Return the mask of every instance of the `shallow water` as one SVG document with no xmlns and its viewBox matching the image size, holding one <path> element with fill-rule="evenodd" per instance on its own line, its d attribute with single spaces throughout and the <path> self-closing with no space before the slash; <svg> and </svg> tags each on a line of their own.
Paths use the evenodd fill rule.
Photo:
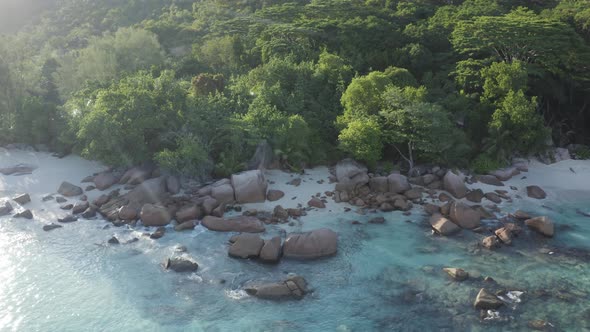
<svg viewBox="0 0 590 332">
<path fill-rule="evenodd" d="M 556 238 L 546 239 L 528 232 L 515 240 L 515 244 L 492 252 L 478 248 L 477 243 L 484 235 L 464 232 L 453 238 L 433 236 L 424 217 L 417 210 L 409 218 L 397 212 L 383 214 L 387 220 L 383 225 L 351 225 L 350 220 L 366 221 L 376 215 L 359 216 L 353 213 L 321 213 L 314 217 L 304 217 L 301 224 L 287 229 L 293 231 L 329 227 L 340 232 L 339 253 L 334 257 L 312 262 L 283 260 L 279 265 L 264 265 L 254 261 L 232 259 L 227 256 L 227 241 L 232 234 L 214 233 L 199 227 L 193 232 L 175 233 L 172 229 L 161 239 L 155 241 L 141 235 L 146 229 L 115 228 L 100 220 L 81 220 L 50 232 L 41 231 L 42 220 L 15 220 L 5 217 L 0 219 L 0 331 L 378 331 L 385 330 L 428 331 L 527 330 L 527 321 L 534 319 L 544 319 L 555 325 L 557 330 L 582 331 L 590 329 L 590 218 L 578 215 L 575 209 L 590 210 L 590 193 L 563 192 L 555 202 L 516 201 L 513 206 L 504 206 L 505 212 L 521 208 L 532 213 L 549 215 L 558 224 Z M 314 291 L 301 301 L 271 302 L 248 297 L 240 288 L 250 280 L 276 281 L 286 277 L 288 273 L 296 273 L 305 277 Z M 494 290 L 523 291 L 522 302 L 509 305 L 500 310 L 498 319 L 480 321 L 480 313 L 471 306 L 479 288 L 486 286 Z M 179 244 L 187 246 L 188 254 L 201 265 L 195 274 L 177 274 L 164 271 L 159 264 L 166 258 L 176 254 L 173 249 Z M 464 268 L 475 277 L 464 282 L 451 282 L 441 269 L 447 266 Z M 136 237 L 141 238 L 137 243 L 115 246 L 105 245 L 113 234 L 123 241 Z M 484 276 L 493 277 L 499 285 L 482 282 Z M 270 227 L 265 237 L 278 233 L 279 229 Z"/>
</svg>

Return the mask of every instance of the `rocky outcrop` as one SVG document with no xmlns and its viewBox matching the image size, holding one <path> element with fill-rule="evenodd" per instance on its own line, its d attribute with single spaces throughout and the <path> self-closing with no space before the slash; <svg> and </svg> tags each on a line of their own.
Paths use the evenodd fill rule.
<svg viewBox="0 0 590 332">
<path fill-rule="evenodd" d="M 462 281 L 466 280 L 469 276 L 469 273 L 468 273 L 464 270 L 460 268 L 443 268 L 443 271 L 447 273 L 451 278 L 457 281 Z"/>
<path fill-rule="evenodd" d="M 231 179 L 231 183 L 234 189 L 236 202 L 241 203 L 252 203 L 263 202 L 266 200 L 267 182 L 261 170 L 252 170 L 232 175 Z"/>
<path fill-rule="evenodd" d="M 138 185 L 128 193 L 125 195 L 128 200 L 140 206 L 147 204 L 161 204 L 167 198 L 165 180 L 162 176 L 158 178 L 151 179 L 144 181 Z"/>
<path fill-rule="evenodd" d="M 430 221 L 431 226 L 435 231 L 437 233 L 441 235 L 445 235 L 446 236 L 454 234 L 462 230 L 457 225 L 441 215 L 437 213 L 431 216 Z"/>
<path fill-rule="evenodd" d="M 0 216 L 3 216 L 11 213 L 13 209 L 12 205 L 7 201 L 3 201 L 5 202 L 0 202 Z"/>
<path fill-rule="evenodd" d="M 14 215 L 15 218 L 19 218 L 30 219 L 28 220 L 33 219 L 33 215 L 31 211 L 27 209 Z"/>
<path fill-rule="evenodd" d="M 29 195 L 30 194 L 22 194 L 14 197 L 13 200 L 14 201 L 20 205 L 24 205 L 32 201 Z"/>
<path fill-rule="evenodd" d="M 379 176 L 381 177 L 376 177 L 370 178 L 369 183 L 369 188 L 374 192 L 380 193 L 384 193 L 389 191 L 389 185 L 388 178 L 384 176 Z"/>
<path fill-rule="evenodd" d="M 81 214 L 89 208 L 89 203 L 86 201 L 80 201 L 82 202 L 78 202 L 73 206 L 72 211 L 73 214 Z"/>
<path fill-rule="evenodd" d="M 307 283 L 303 277 L 297 276 L 293 276 L 284 281 L 275 283 L 268 283 L 256 285 L 251 285 L 245 288 L 245 291 L 250 295 L 259 298 L 273 300 L 296 299 L 301 299 L 308 292 Z"/>
<path fill-rule="evenodd" d="M 526 187 L 528 197 L 534 198 L 537 199 L 542 199 L 546 198 L 546 194 L 544 190 L 538 186 L 534 185 L 532 185 Z"/>
<path fill-rule="evenodd" d="M 167 270 L 172 270 L 179 273 L 186 272 L 193 272 L 197 271 L 198 267 L 197 263 L 191 260 L 184 258 L 168 258 L 164 264 L 164 268 Z"/>
<path fill-rule="evenodd" d="M 31 174 L 37 167 L 38 166 L 27 164 L 18 164 L 13 166 L 5 168 L 0 168 L 0 173 L 4 175 L 18 175 Z"/>
<path fill-rule="evenodd" d="M 467 194 L 468 190 L 464 182 L 463 178 L 455 174 L 450 171 L 448 171 L 443 179 L 443 189 L 448 192 L 456 198 L 464 198 Z"/>
<path fill-rule="evenodd" d="M 258 218 L 254 217 L 244 216 L 240 216 L 229 218 L 222 218 L 211 216 L 205 216 L 202 221 L 201 224 L 208 229 L 213 231 L 226 232 L 233 232 L 256 233 L 264 232 L 265 228 L 262 222 Z"/>
<path fill-rule="evenodd" d="M 274 154 L 272 148 L 266 140 L 262 140 L 257 146 L 255 153 L 251 159 L 248 164 L 248 169 L 253 170 L 257 170 L 268 169 L 271 165 L 274 158 Z"/>
<path fill-rule="evenodd" d="M 142 221 L 145 226 L 163 226 L 168 225 L 171 221 L 171 216 L 169 212 L 165 207 L 151 204 L 145 204 L 142 208 L 140 213 L 140 217 Z"/>
<path fill-rule="evenodd" d="M 277 236 L 269 240 L 264 240 L 264 244 L 260 252 L 259 258 L 264 262 L 271 263 L 277 263 L 280 259 L 282 252 L 281 238 Z"/>
<path fill-rule="evenodd" d="M 103 172 L 94 177 L 93 181 L 94 185 L 97 189 L 102 191 L 107 189 L 116 184 L 119 180 L 113 173 L 109 172 Z"/>
<path fill-rule="evenodd" d="M 403 175 L 393 173 L 395 174 L 390 174 L 388 177 L 388 182 L 389 190 L 387 191 L 394 193 L 401 194 L 411 189 L 411 186 L 407 178 Z"/>
<path fill-rule="evenodd" d="M 306 259 L 314 259 L 328 256 L 335 255 L 337 251 L 338 234 L 329 229 L 324 228 L 304 233 L 289 234 L 284 244 L 283 250 L 285 258 Z"/>
<path fill-rule="evenodd" d="M 485 310 L 490 310 L 497 309 L 505 303 L 495 295 L 484 288 L 482 288 L 477 295 L 475 300 L 474 305 L 476 309 Z"/>
<path fill-rule="evenodd" d="M 359 163 L 351 159 L 344 159 L 337 164 L 335 169 L 335 173 L 338 183 L 335 190 L 341 191 L 345 191 L 350 192 L 354 191 L 358 188 L 365 185 L 369 183 L 369 177 L 367 172 L 367 168 Z"/>
<path fill-rule="evenodd" d="M 480 213 L 476 210 L 465 204 L 461 202 L 456 202 L 451 205 L 450 212 L 450 218 L 452 222 L 465 229 L 473 229 L 480 226 L 480 221 L 481 217 Z"/>
<path fill-rule="evenodd" d="M 476 180 L 485 184 L 491 185 L 494 186 L 504 186 L 504 184 L 496 177 L 492 175 L 478 175 L 474 177 Z"/>
<path fill-rule="evenodd" d="M 490 175 L 492 175 L 496 177 L 499 181 L 506 181 L 510 180 L 513 176 L 520 174 L 520 171 L 515 167 L 506 167 L 508 168 L 499 169 L 490 173 Z"/>
<path fill-rule="evenodd" d="M 537 232 L 545 236 L 550 237 L 554 237 L 554 224 L 550 218 L 543 216 L 539 216 L 541 217 L 536 217 L 525 221 L 525 225 Z"/>
<path fill-rule="evenodd" d="M 143 166 L 139 167 L 134 167 L 126 171 L 121 178 L 119 182 L 121 184 L 125 184 L 136 185 L 142 183 L 151 177 L 154 168 L 150 166 Z"/>
<path fill-rule="evenodd" d="M 83 194 L 83 192 L 82 188 L 74 185 L 66 181 L 63 181 L 58 190 L 58 193 L 64 196 L 69 197 L 81 195 Z"/>
<path fill-rule="evenodd" d="M 247 259 L 245 258 L 255 258 L 259 257 L 261 250 L 264 245 L 264 240 L 259 237 L 261 236 L 254 234 L 250 234 L 241 234 L 232 239 L 233 242 L 229 249 L 228 254 L 230 257 Z"/>
</svg>

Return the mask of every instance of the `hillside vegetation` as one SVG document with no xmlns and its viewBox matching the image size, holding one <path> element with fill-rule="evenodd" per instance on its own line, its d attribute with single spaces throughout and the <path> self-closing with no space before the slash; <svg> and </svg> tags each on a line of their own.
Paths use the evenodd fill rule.
<svg viewBox="0 0 590 332">
<path fill-rule="evenodd" d="M 513 156 L 540 153 L 550 145 L 589 144 L 590 129 L 590 2 L 583 0 L 472 0 L 460 1 L 426 0 L 291 0 L 205 0 L 196 2 L 181 0 L 63 0 L 44 8 L 43 16 L 18 31 L 0 36 L 0 144 L 15 142 L 45 144 L 58 151 L 73 152 L 114 165 L 130 165 L 153 160 L 168 169 L 195 176 L 210 174 L 221 176 L 243 169 L 259 143 L 265 139 L 273 149 L 278 165 L 295 170 L 352 155 L 373 167 L 394 161 L 406 169 L 428 162 L 483 170 L 500 166 Z"/>
</svg>

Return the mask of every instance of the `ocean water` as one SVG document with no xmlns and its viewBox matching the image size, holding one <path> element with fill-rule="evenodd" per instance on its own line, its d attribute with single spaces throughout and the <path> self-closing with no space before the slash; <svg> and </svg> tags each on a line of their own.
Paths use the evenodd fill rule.
<svg viewBox="0 0 590 332">
<path fill-rule="evenodd" d="M 116 228 L 101 220 L 80 220 L 50 232 L 41 231 L 41 226 L 49 220 L 18 220 L 7 217 L 0 218 L 0 331 L 512 331 L 527 330 L 529 320 L 542 319 L 554 324 L 555 330 L 586 331 L 590 330 L 590 218 L 576 214 L 577 208 L 590 213 L 590 194 L 582 192 L 562 192 L 558 201 L 544 202 L 516 201 L 513 206 L 504 206 L 506 212 L 518 209 L 550 216 L 557 224 L 555 239 L 547 239 L 528 232 L 516 239 L 513 246 L 490 252 L 477 246 L 483 235 L 467 232 L 448 238 L 433 235 L 424 216 L 417 209 L 409 218 L 397 212 L 382 214 L 386 219 L 385 225 L 352 225 L 351 220 L 366 221 L 376 215 L 361 216 L 352 212 L 305 217 L 287 231 L 303 231 L 323 227 L 332 228 L 340 233 L 338 254 L 333 257 L 311 262 L 284 260 L 279 265 L 265 265 L 255 261 L 231 259 L 227 255 L 227 242 L 232 234 L 211 232 L 200 227 L 189 233 L 175 233 L 172 229 L 160 240 L 152 240 L 143 235 L 147 228 Z M 276 281 L 285 278 L 290 272 L 305 276 L 313 292 L 300 301 L 272 302 L 249 297 L 241 290 L 245 283 L 254 280 Z M 496 312 L 496 318 L 484 320 L 472 304 L 480 287 L 524 293 Z M 165 271 L 159 264 L 173 255 L 189 255 L 201 265 L 196 273 L 180 274 Z M 441 269 L 445 267 L 461 267 L 473 276 L 465 282 L 452 282 Z M 114 234 L 122 241 L 138 237 L 138 242 L 113 246 L 105 243 Z M 265 237 L 280 233 L 277 227 L 270 227 Z M 187 253 L 175 252 L 178 245 L 187 246 Z M 492 277 L 498 284 L 482 281 L 486 276 Z"/>
</svg>

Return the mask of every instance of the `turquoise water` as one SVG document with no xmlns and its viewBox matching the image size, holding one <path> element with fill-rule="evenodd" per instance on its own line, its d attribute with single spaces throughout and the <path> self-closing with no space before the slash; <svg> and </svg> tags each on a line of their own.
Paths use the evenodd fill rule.
<svg viewBox="0 0 590 332">
<path fill-rule="evenodd" d="M 43 232 L 39 221 L 0 219 L 0 331 L 377 331 L 390 330 L 419 331 L 527 330 L 527 321 L 534 319 L 544 319 L 555 325 L 557 330 L 584 331 L 590 329 L 590 219 L 574 213 L 577 208 L 590 212 L 590 193 L 564 192 L 559 201 L 545 203 L 551 210 L 524 200 L 504 210 L 511 211 L 519 208 L 551 216 L 558 224 L 555 239 L 546 239 L 528 233 L 515 240 L 515 244 L 492 252 L 478 248 L 477 243 L 484 235 L 466 232 L 452 238 L 433 236 L 424 217 L 417 210 L 409 218 L 397 212 L 384 214 L 388 221 L 382 225 L 351 225 L 350 220 L 366 221 L 376 215 L 328 214 L 303 218 L 302 224 L 288 229 L 294 231 L 328 227 L 340 232 L 338 256 L 312 262 L 282 261 L 278 266 L 227 258 L 227 241 L 231 234 L 209 232 L 200 227 L 190 233 L 175 233 L 172 229 L 160 240 L 152 240 L 140 234 L 146 230 L 109 227 L 107 222 L 82 220 L 50 232 Z M 240 289 L 247 282 L 253 280 L 280 280 L 289 273 L 296 273 L 305 277 L 314 291 L 301 301 L 269 302 L 246 296 Z M 498 319 L 480 320 L 480 313 L 471 306 L 478 290 L 487 285 L 495 290 L 522 291 L 521 301 L 500 309 Z M 174 253 L 177 245 L 184 245 L 200 266 L 195 274 L 177 274 L 164 271 L 159 264 Z M 476 277 L 461 283 L 451 281 L 441 270 L 445 266 L 461 267 Z M 135 237 L 141 238 L 137 243 L 109 247 L 105 242 L 115 234 L 123 241 Z M 499 285 L 491 287 L 481 279 L 486 276 L 494 278 Z M 271 227 L 265 237 L 280 232 Z"/>
</svg>

